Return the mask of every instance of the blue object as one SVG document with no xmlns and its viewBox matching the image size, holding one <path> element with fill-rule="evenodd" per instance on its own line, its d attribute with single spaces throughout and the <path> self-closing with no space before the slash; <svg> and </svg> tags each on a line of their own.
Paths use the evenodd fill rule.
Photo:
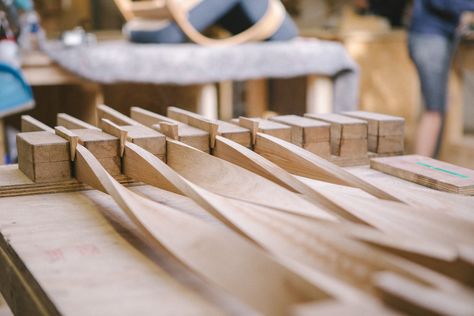
<svg viewBox="0 0 474 316">
<path fill-rule="evenodd" d="M 33 2 L 30 0 L 15 0 L 15 4 L 18 8 L 23 10 L 25 11 L 29 11 L 33 10 Z"/>
<path fill-rule="evenodd" d="M 6 63 L 0 62 L 0 118 L 11 114 L 30 109 L 34 107 L 34 101 L 32 91 L 30 87 L 24 79 L 19 70 L 18 70 Z"/>
<path fill-rule="evenodd" d="M 268 4 L 268 0 L 204 0 L 189 12 L 189 21 L 198 31 L 202 32 L 211 25 L 218 24 L 234 34 L 241 32 L 258 22 L 261 17 L 265 14 Z M 187 41 L 187 37 L 174 21 L 165 26 L 154 30 L 130 30 L 129 38 L 132 42 L 141 43 L 183 43 Z M 287 14 L 285 19 L 277 32 L 267 40 L 276 41 L 290 40 L 298 35 L 298 30 L 291 18 Z"/>
<path fill-rule="evenodd" d="M 410 55 L 417 69 L 419 77 L 423 99 L 426 110 L 436 112 L 445 113 L 447 104 L 448 86 L 449 70 L 455 45 L 455 41 L 447 37 L 436 34 L 429 34 L 411 33 L 409 37 L 409 49 Z"/>
<path fill-rule="evenodd" d="M 470 0 L 415 0 L 412 16 L 410 31 L 416 33 L 441 35 L 452 39 L 456 34 L 456 30 L 459 24 L 462 13 L 466 11 L 474 11 L 474 1 Z"/>
</svg>

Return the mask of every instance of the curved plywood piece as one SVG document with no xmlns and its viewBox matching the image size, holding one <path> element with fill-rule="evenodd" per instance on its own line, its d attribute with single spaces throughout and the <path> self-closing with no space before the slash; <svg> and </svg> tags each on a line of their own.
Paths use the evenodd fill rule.
<svg viewBox="0 0 474 316">
<path fill-rule="evenodd" d="M 339 224 L 334 223 L 330 229 L 325 226 L 330 223 L 317 224 L 304 218 L 237 200 L 228 199 L 209 192 L 183 179 L 157 158 L 135 145 L 128 144 L 125 158 L 147 170 L 138 180 L 160 186 L 166 181 L 176 189 L 190 197 L 213 214 L 217 213 L 219 218 L 224 218 L 224 222 L 231 223 L 231 227 L 253 240 L 282 260 L 296 271 L 333 296 L 346 302 L 351 302 L 365 300 L 367 304 L 376 304 L 373 300 L 355 289 L 359 288 L 371 292 L 373 287 L 369 276 L 380 271 L 395 271 L 403 274 L 416 281 L 430 283 L 434 286 L 445 287 L 444 279 L 432 276 L 423 272 L 423 268 L 417 268 L 416 273 L 412 273 L 413 266 L 406 267 L 399 259 L 387 259 L 385 255 L 343 237 L 339 230 L 335 229 Z M 346 282 L 350 282 L 354 288 L 343 284 L 329 276 L 323 276 L 320 271 L 326 271 L 338 276 Z M 337 262 L 346 260 L 358 268 L 354 270 L 342 268 Z M 438 247 L 439 256 L 446 255 L 442 247 Z M 384 240 L 391 240 L 388 236 L 376 234 L 376 238 L 385 236 Z M 366 235 L 366 239 L 375 240 L 374 236 Z M 330 258 L 338 257 L 336 263 Z M 136 177 L 135 173 L 129 175 Z"/>
<path fill-rule="evenodd" d="M 277 262 L 257 248 L 237 235 L 218 227 L 212 226 L 198 219 L 147 199 L 125 188 L 111 177 L 87 149 L 78 144 L 76 162 L 76 174 L 79 180 L 111 195 L 128 216 L 140 229 L 150 243 L 165 247 L 188 266 L 214 283 L 223 288 L 253 308 L 265 314 L 272 315 L 283 315 L 287 313 L 291 305 L 314 300 L 325 299 L 327 295 Z"/>
<path fill-rule="evenodd" d="M 167 164 L 185 178 L 190 181 L 212 192 L 220 194 L 224 196 L 248 201 L 259 204 L 311 217 L 315 217 L 320 219 L 335 220 L 336 218 L 321 208 L 307 201 L 303 197 L 284 188 L 245 169 L 181 143 L 171 140 L 167 140 Z"/>
<path fill-rule="evenodd" d="M 192 184 L 178 175 L 165 164 L 136 145 L 128 143 L 127 148 L 127 153 L 124 160 L 125 174 L 140 181 L 177 193 L 184 194 L 192 199 L 204 208 L 223 221 L 240 233 L 245 234 L 238 226 L 232 223 L 233 212 L 242 208 L 253 209 L 253 205 L 246 205 L 241 202 L 239 206 L 237 201 L 230 201 L 209 192 Z M 401 252 L 421 256 L 419 257 L 446 262 L 453 262 L 457 257 L 457 252 L 455 248 L 430 242 L 423 240 L 418 240 L 415 244 L 412 239 L 401 235 L 387 235 L 363 225 L 358 225 L 347 223 L 325 223 L 325 227 L 329 225 L 339 234 L 392 250 L 397 253 Z M 357 190 L 349 187 L 347 188 L 352 191 Z M 134 166 L 140 166 L 138 169 Z"/>
<path fill-rule="evenodd" d="M 306 196 L 349 220 L 356 221 L 362 221 L 380 229 L 386 228 L 386 221 L 393 227 L 389 232 L 397 229 L 397 220 L 400 226 L 398 233 L 409 230 L 409 235 L 414 234 L 410 231 L 415 230 L 417 235 L 424 234 L 423 236 L 435 235 L 446 242 L 450 240 L 462 242 L 467 242 L 474 239 L 474 227 L 446 216 L 437 216 L 433 218 L 425 216 L 420 216 L 420 210 L 401 203 L 369 198 L 367 202 L 365 197 L 354 197 L 342 192 L 334 192 L 333 187 L 312 187 L 301 181 L 281 168 L 252 151 L 230 140 L 217 136 L 216 145 L 213 151 L 214 155 L 261 175 L 275 182 L 280 183 Z M 456 227 L 455 231 L 449 227 Z"/>
<path fill-rule="evenodd" d="M 344 169 L 302 148 L 290 143 L 269 135 L 258 133 L 254 150 L 258 153 L 281 167 L 289 172 L 297 175 L 338 184 L 359 188 L 376 197 L 388 200 L 398 201 L 400 200 L 388 192 L 384 191 L 344 170 Z"/>
</svg>

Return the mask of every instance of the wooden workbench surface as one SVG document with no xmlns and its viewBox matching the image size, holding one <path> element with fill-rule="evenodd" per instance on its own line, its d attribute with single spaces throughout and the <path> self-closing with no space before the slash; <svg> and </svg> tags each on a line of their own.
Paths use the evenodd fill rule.
<svg viewBox="0 0 474 316">
<path fill-rule="evenodd" d="M 250 311 L 223 292 L 198 278 L 165 251 L 152 251 L 134 226 L 110 197 L 97 191 L 89 191 L 8 197 L 0 198 L 0 285 L 0 289 L 14 312 L 19 313 L 81 315 L 126 315 L 165 314 L 192 315 L 201 314 L 210 315 L 222 313 L 248 315 Z M 434 207 L 456 206 L 453 211 L 469 220 L 473 220 L 472 209 L 474 198 L 439 192 L 380 173 L 367 167 L 354 167 L 347 170 L 375 184 L 403 192 L 415 203 L 426 204 L 427 198 Z M 133 190 L 146 195 L 154 200 L 168 205 L 209 222 L 220 225 L 195 203 L 185 197 L 148 186 L 134 186 Z"/>
<path fill-rule="evenodd" d="M 136 229 L 109 196 L 93 190 L 80 192 L 28 196 L 0 199 L 0 277 L 1 281 L 0 288 L 10 305 L 13 311 L 34 314 L 40 313 L 74 315 L 143 315 L 156 313 L 181 315 L 214 314 L 219 313 L 220 306 L 230 311 L 240 310 L 225 294 L 211 287 L 184 268 L 177 260 L 163 252 L 151 251 L 138 234 Z M 164 191 L 146 186 L 133 189 L 177 209 L 213 221 L 193 202 L 186 198 Z"/>
</svg>

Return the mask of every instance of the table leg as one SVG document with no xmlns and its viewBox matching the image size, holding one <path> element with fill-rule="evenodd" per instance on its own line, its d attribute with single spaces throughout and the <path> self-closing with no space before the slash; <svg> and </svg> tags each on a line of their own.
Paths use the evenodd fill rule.
<svg viewBox="0 0 474 316">
<path fill-rule="evenodd" d="M 314 75 L 308 75 L 307 80 L 307 88 L 306 109 L 306 113 L 329 113 L 333 112 L 333 83 L 330 77 L 322 77 Z"/>
<path fill-rule="evenodd" d="M 197 113 L 202 115 L 210 119 L 218 119 L 218 95 L 216 85 L 212 83 L 208 84 L 202 85 L 200 89 L 198 102 L 197 107 Z"/>
<path fill-rule="evenodd" d="M 233 117 L 233 81 L 224 81 L 219 83 L 219 117 L 221 120 L 230 121 Z"/>
<path fill-rule="evenodd" d="M 258 79 L 256 80 L 248 80 L 246 83 L 246 90 L 245 111 L 245 115 L 249 117 L 262 117 L 265 112 L 269 109 L 268 90 L 268 83 L 266 79 Z"/>
</svg>

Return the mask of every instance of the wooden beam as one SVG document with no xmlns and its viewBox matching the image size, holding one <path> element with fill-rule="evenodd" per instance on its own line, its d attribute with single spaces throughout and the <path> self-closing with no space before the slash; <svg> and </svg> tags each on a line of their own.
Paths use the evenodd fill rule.
<svg viewBox="0 0 474 316">
<path fill-rule="evenodd" d="M 28 115 L 22 115 L 21 118 L 21 131 L 24 132 L 33 132 L 44 131 L 52 133 L 54 133 L 54 129 Z"/>
</svg>

